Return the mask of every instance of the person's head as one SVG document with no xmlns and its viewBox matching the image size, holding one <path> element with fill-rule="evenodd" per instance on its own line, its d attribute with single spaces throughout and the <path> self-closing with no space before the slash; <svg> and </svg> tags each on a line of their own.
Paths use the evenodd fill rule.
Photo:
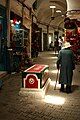
<svg viewBox="0 0 80 120">
<path fill-rule="evenodd" d="M 65 41 L 63 45 L 62 49 L 69 48 L 71 47 L 70 42 Z"/>
<path fill-rule="evenodd" d="M 60 39 L 63 37 L 59 36 Z"/>
</svg>

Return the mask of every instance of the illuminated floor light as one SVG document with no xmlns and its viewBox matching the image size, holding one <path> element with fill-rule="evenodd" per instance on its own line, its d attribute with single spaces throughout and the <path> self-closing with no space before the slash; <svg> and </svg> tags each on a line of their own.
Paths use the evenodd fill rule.
<svg viewBox="0 0 80 120">
<path fill-rule="evenodd" d="M 46 57 L 46 59 L 57 59 L 57 57 Z"/>
<path fill-rule="evenodd" d="M 53 59 L 57 59 L 56 55 L 54 58 L 53 56 Z"/>
<path fill-rule="evenodd" d="M 57 64 L 55 62 L 54 66 L 57 68 Z"/>
<path fill-rule="evenodd" d="M 51 81 L 50 84 L 51 86 L 55 86 L 56 81 Z"/>
<path fill-rule="evenodd" d="M 50 81 L 50 85 L 55 86 L 55 84 L 57 84 L 58 88 L 60 85 L 58 80 L 57 83 L 55 82 L 57 81 Z"/>
<path fill-rule="evenodd" d="M 59 81 L 57 81 L 57 84 L 56 81 L 50 81 L 50 85 L 54 87 L 55 85 L 56 84 L 56 87 L 59 88 L 60 88 L 61 84 L 60 86 Z"/>
<path fill-rule="evenodd" d="M 51 73 L 53 73 L 57 74 L 57 70 L 51 70 Z"/>
<path fill-rule="evenodd" d="M 65 98 L 61 97 L 55 96 L 46 95 L 44 101 L 44 102 L 56 105 L 63 105 L 65 102 Z"/>
<path fill-rule="evenodd" d="M 58 52 L 55 53 L 54 51 L 54 55 L 58 55 Z"/>
</svg>

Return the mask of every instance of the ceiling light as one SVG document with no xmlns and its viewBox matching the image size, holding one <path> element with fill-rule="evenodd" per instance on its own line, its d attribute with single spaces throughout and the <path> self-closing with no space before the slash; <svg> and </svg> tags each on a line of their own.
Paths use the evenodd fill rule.
<svg viewBox="0 0 80 120">
<path fill-rule="evenodd" d="M 56 6 L 50 6 L 50 8 L 56 8 Z"/>
<path fill-rule="evenodd" d="M 63 13 L 62 16 L 63 17 L 64 17 Z"/>
<path fill-rule="evenodd" d="M 58 12 L 61 13 L 61 10 L 56 10 L 57 14 Z"/>
</svg>

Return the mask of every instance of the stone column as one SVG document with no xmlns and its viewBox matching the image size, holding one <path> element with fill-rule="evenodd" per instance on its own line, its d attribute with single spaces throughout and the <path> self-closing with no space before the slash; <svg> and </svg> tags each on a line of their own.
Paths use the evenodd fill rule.
<svg viewBox="0 0 80 120">
<path fill-rule="evenodd" d="M 42 32 L 42 52 L 43 50 L 43 30 Z"/>
<path fill-rule="evenodd" d="M 49 47 L 49 25 L 47 25 L 47 50 Z"/>
<path fill-rule="evenodd" d="M 23 27 L 23 23 L 24 15 L 24 6 L 22 4 L 22 23 L 21 23 Z"/>
</svg>

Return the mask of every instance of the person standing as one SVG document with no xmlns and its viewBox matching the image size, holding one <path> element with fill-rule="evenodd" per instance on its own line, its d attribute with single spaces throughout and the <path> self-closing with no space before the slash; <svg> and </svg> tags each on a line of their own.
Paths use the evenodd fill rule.
<svg viewBox="0 0 80 120">
<path fill-rule="evenodd" d="M 59 52 L 61 50 L 62 46 L 62 41 L 63 41 L 60 35 L 58 40 L 59 44 Z"/>
<path fill-rule="evenodd" d="M 54 51 L 56 55 L 56 51 L 57 52 L 59 53 L 59 43 L 57 38 L 54 42 Z"/>
<path fill-rule="evenodd" d="M 52 40 L 49 46 L 50 49 L 54 50 L 54 47 L 53 42 Z"/>
<path fill-rule="evenodd" d="M 59 52 L 59 53 L 57 61 L 57 69 L 59 70 L 60 68 L 59 84 L 60 82 L 61 86 L 60 91 L 64 92 L 64 85 L 66 85 L 66 91 L 67 93 L 71 93 L 72 91 L 71 92 L 71 87 L 72 81 L 73 71 L 75 68 L 75 58 L 73 52 L 70 48 L 71 46 L 69 42 L 65 42 L 63 47 L 62 48 Z"/>
</svg>

